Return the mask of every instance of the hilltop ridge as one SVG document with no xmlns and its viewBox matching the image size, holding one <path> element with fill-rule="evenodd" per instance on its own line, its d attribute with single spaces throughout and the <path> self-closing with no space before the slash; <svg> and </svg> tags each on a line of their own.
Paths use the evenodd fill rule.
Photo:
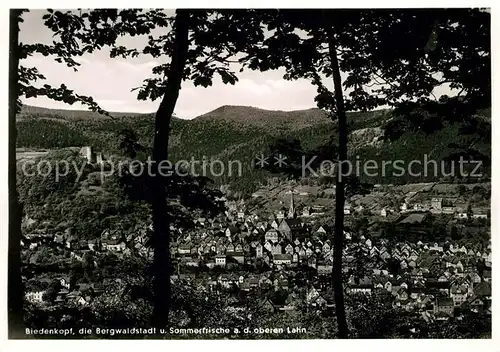
<svg viewBox="0 0 500 352">
<path fill-rule="evenodd" d="M 318 123 L 328 122 L 328 117 L 325 111 L 315 108 L 300 110 L 287 111 L 279 110 L 270 110 L 247 106 L 225 105 L 195 118 L 195 120 L 211 120 L 226 121 L 241 124 L 245 124 L 255 126 L 264 126 L 270 123 L 281 125 L 293 124 L 297 127 L 302 127 L 311 126 Z"/>
</svg>

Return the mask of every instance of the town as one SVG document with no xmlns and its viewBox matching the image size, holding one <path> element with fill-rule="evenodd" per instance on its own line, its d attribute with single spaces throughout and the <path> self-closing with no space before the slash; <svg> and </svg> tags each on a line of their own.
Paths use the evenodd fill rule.
<svg viewBox="0 0 500 352">
<path fill-rule="evenodd" d="M 475 184 L 425 183 L 399 186 L 375 185 L 369 194 L 353 195 L 344 209 L 346 221 L 343 267 L 346 294 L 351 295 L 386 295 L 391 297 L 393 307 L 415 315 L 427 322 L 460 318 L 463 311 L 491 315 L 491 236 L 489 226 L 489 183 Z M 237 307 L 240 292 L 259 292 L 261 309 L 273 314 L 294 314 L 303 309 L 310 311 L 322 311 L 334 308 L 332 283 L 333 255 L 333 199 L 318 197 L 318 192 L 332 194 L 334 190 L 288 182 L 264 186 L 249 199 L 230 200 L 222 196 L 226 211 L 213 218 L 196 217 L 194 229 L 187 231 L 171 225 L 172 237 L 170 249 L 173 270 L 170 281 L 187 281 L 198 290 L 226 297 Z M 68 231 L 57 233 L 27 232 L 22 240 L 23 258 L 32 269 L 25 271 L 26 299 L 38 308 L 49 310 L 56 306 L 90 307 L 107 295 L 116 296 L 118 292 L 107 289 L 121 279 L 108 275 L 70 275 L 64 268 L 98 266 L 98 261 L 125 261 L 133 257 L 151 262 L 153 253 L 148 243 L 148 235 L 153 225 L 128 232 L 105 230 L 97 239 L 83 240 Z M 123 284 L 118 297 L 127 289 Z"/>
</svg>

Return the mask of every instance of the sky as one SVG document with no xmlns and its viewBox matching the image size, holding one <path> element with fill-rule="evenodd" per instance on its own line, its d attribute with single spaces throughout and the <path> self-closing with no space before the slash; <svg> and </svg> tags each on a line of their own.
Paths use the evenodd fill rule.
<svg viewBox="0 0 500 352">
<path fill-rule="evenodd" d="M 119 112 L 134 112 L 145 113 L 154 112 L 159 104 L 159 99 L 154 102 L 136 100 L 136 92 L 131 92 L 132 88 L 140 86 L 145 78 L 151 77 L 151 68 L 161 62 L 148 56 L 138 59 L 110 59 L 106 52 L 98 52 L 75 59 L 81 63 L 77 73 L 63 64 L 55 62 L 53 58 L 36 55 L 22 61 L 21 65 L 29 67 L 35 66 L 48 79 L 43 83 L 59 86 L 62 82 L 79 94 L 92 96 L 105 110 Z M 182 118 L 193 118 L 213 110 L 223 105 L 243 105 L 272 110 L 297 110 L 315 107 L 314 98 L 317 92 L 308 80 L 288 81 L 283 79 L 283 71 L 256 72 L 246 70 L 238 75 L 239 81 L 233 86 L 224 84 L 217 76 L 210 88 L 197 87 L 184 80 L 174 114 Z M 24 16 L 24 21 L 20 27 L 20 41 L 24 43 L 51 43 L 51 33 L 43 24 L 41 18 L 44 10 L 32 10 Z M 82 109 L 81 105 L 69 105 L 42 97 L 23 100 L 26 104 L 50 108 L 71 109 Z M 126 38 L 121 41 L 123 45 L 131 47 L 142 41 L 135 38 Z"/>
<path fill-rule="evenodd" d="M 115 112 L 129 112 L 148 113 L 156 111 L 160 101 L 137 101 L 136 94 L 131 89 L 140 86 L 145 78 L 151 77 L 151 68 L 162 62 L 149 56 L 133 59 L 109 58 L 108 51 L 104 50 L 76 58 L 81 64 L 77 73 L 63 64 L 55 62 L 53 58 L 36 55 L 20 62 L 25 67 L 36 67 L 48 80 L 40 83 L 58 86 L 62 83 L 79 94 L 93 97 L 104 110 Z M 224 105 L 238 105 L 251 106 L 271 110 L 299 110 L 315 107 L 316 88 L 307 80 L 288 81 L 283 79 L 283 70 L 261 72 L 246 70 L 240 74 L 238 67 L 236 70 L 239 80 L 234 86 L 223 84 L 218 77 L 214 79 L 213 85 L 208 88 L 196 87 L 189 81 L 183 82 L 175 112 L 178 117 L 190 119 L 213 110 Z M 41 18 L 45 10 L 32 10 L 24 15 L 24 21 L 20 26 L 20 41 L 24 43 L 51 43 L 51 32 L 43 24 Z M 50 108 L 69 109 L 85 109 L 77 103 L 72 106 L 43 97 L 24 99 L 26 104 Z M 129 37 L 122 39 L 120 44 L 131 47 L 144 43 L 145 38 Z"/>
</svg>

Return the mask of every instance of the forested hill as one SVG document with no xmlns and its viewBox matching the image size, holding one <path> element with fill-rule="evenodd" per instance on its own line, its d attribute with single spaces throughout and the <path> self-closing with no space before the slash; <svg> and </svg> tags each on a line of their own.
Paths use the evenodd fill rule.
<svg viewBox="0 0 500 352">
<path fill-rule="evenodd" d="M 323 111 L 316 109 L 293 111 L 274 111 L 242 106 L 224 106 L 191 120 L 173 118 L 172 123 L 170 154 L 172 160 L 215 157 L 223 161 L 238 160 L 245 166 L 243 177 L 229 177 L 225 175 L 214 178 L 217 184 L 230 183 L 236 189 L 249 193 L 255 188 L 256 183 L 262 182 L 269 176 L 268 172 L 252 168 L 252 162 L 257 154 L 265 150 L 278 139 L 298 140 L 303 151 L 312 151 L 326 144 L 331 138 L 335 141 L 336 127 Z M 404 116 L 394 116 L 388 109 L 369 112 L 357 112 L 348 114 L 348 123 L 350 134 L 350 153 L 361 159 L 421 160 L 424 154 L 431 155 L 436 162 L 460 153 L 471 153 L 471 149 L 489 159 L 491 154 L 491 111 L 483 111 L 466 122 L 446 122 L 433 129 L 409 126 Z M 120 153 L 120 143 L 123 129 L 133 130 L 140 143 L 148 149 L 152 145 L 154 114 L 112 113 L 113 119 L 87 111 L 56 110 L 25 106 L 18 118 L 17 147 L 51 149 L 73 146 L 91 145 L 108 153 Z M 395 179 L 375 177 L 364 181 L 370 182 L 403 183 L 412 181 L 404 178 Z M 428 180 L 420 178 L 416 181 Z"/>
<path fill-rule="evenodd" d="M 34 106 L 27 105 L 23 105 L 21 111 L 17 116 L 18 120 L 33 118 L 49 118 L 66 120 L 81 119 L 89 119 L 98 120 L 116 118 L 138 116 L 150 116 L 154 114 L 133 113 L 125 112 L 110 112 L 111 117 L 87 110 L 54 109 Z"/>
</svg>

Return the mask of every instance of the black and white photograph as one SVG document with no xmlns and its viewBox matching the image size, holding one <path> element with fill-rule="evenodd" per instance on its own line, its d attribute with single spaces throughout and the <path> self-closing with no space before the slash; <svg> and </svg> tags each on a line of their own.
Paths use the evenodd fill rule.
<svg viewBox="0 0 500 352">
<path fill-rule="evenodd" d="M 41 1 L 36 9 L 9 8 L 8 32 L 8 138 L 8 230 L 5 235 L 8 339 L 63 340 L 256 340 L 404 339 L 492 339 L 492 10 L 486 7 L 436 8 L 378 8 L 376 2 L 365 8 L 49 8 Z"/>
</svg>

